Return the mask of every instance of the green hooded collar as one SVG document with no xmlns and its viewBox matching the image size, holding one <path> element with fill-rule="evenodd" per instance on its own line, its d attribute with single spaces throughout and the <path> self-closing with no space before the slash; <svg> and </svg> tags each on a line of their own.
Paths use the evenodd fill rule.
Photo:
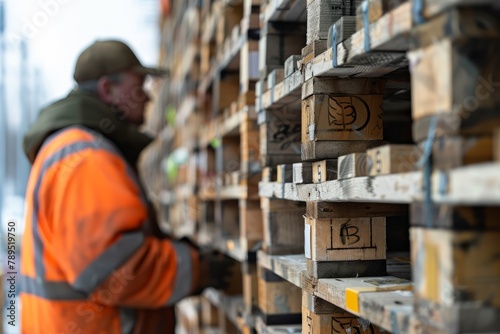
<svg viewBox="0 0 500 334">
<path fill-rule="evenodd" d="M 99 100 L 95 94 L 81 90 L 74 89 L 67 97 L 52 104 L 42 110 L 39 115 L 36 121 L 24 137 L 23 146 L 25 152 L 29 160 L 33 163 L 40 148 L 47 137 L 51 134 L 61 129 L 72 126 L 80 125 L 91 129 L 103 135 L 116 145 L 130 164 L 135 167 L 140 153 L 153 139 L 149 136 L 140 132 L 137 127 L 128 123 L 115 111 L 110 106 Z"/>
</svg>

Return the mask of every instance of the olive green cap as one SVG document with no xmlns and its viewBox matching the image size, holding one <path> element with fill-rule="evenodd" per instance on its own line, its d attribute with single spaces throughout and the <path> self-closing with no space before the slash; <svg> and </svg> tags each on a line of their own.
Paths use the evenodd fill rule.
<svg viewBox="0 0 500 334">
<path fill-rule="evenodd" d="M 103 76 L 118 73 L 129 70 L 131 70 L 140 74 L 158 76 L 164 76 L 169 72 L 162 69 L 143 66 L 128 45 L 118 40 L 104 40 L 100 41 L 96 41 L 81 53 L 77 60 L 74 73 L 74 80 L 79 83 L 96 80 Z"/>
</svg>

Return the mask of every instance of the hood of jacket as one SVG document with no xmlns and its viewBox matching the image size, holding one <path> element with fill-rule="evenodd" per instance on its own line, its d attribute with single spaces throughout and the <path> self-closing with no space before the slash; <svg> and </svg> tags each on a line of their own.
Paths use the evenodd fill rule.
<svg viewBox="0 0 500 334">
<path fill-rule="evenodd" d="M 113 142 L 119 149 L 127 161 L 135 167 L 140 153 L 153 139 L 149 136 L 140 132 L 137 127 L 123 120 L 120 116 L 114 109 L 97 98 L 95 94 L 81 90 L 74 89 L 67 97 L 55 102 L 42 110 L 35 122 L 25 135 L 23 143 L 23 149 L 29 160 L 33 163 L 45 139 L 51 134 L 63 128 L 78 125 L 89 128 L 101 134 Z"/>
</svg>

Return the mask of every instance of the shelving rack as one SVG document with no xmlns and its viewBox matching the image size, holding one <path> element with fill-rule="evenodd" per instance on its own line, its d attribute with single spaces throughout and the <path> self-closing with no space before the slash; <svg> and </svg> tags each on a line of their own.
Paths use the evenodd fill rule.
<svg viewBox="0 0 500 334">
<path fill-rule="evenodd" d="M 171 1 L 171 11 L 162 20 L 161 64 L 171 69 L 172 77 L 157 91 L 158 97 L 147 126 L 159 136 L 143 159 L 144 178 L 165 229 L 177 236 L 189 236 L 199 244 L 212 245 L 238 262 L 242 272 L 234 287 L 222 292 L 210 289 L 190 304 L 177 308 L 186 332 L 259 333 L 380 333 L 484 333 L 500 331 L 500 264 L 499 260 L 500 166 L 500 65 L 497 60 L 500 49 L 500 5 L 494 0 L 220 0 Z M 193 319 L 193 309 L 200 315 Z"/>
</svg>

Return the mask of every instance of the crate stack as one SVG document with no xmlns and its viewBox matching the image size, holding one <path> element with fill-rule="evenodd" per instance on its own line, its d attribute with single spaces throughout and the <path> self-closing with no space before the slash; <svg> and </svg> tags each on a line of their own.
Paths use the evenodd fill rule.
<svg viewBox="0 0 500 334">
<path fill-rule="evenodd" d="M 498 88 L 500 69 L 497 59 L 500 48 L 500 25 L 498 21 L 498 11 L 480 7 L 476 8 L 454 8 L 426 20 L 414 31 L 413 42 L 408 57 L 412 65 L 412 78 L 413 100 L 412 110 L 414 139 L 426 148 L 423 171 L 425 194 L 423 203 L 412 205 L 412 216 L 411 241 L 416 315 L 426 329 L 431 332 L 494 332 L 500 330 L 500 283 L 500 268 L 497 256 L 500 250 L 498 240 L 500 236 L 497 218 L 500 207 L 486 206 L 480 201 L 474 201 L 468 205 L 454 200 L 444 203 L 436 203 L 431 187 L 439 186 L 441 195 L 453 189 L 446 176 L 455 169 L 492 161 L 494 156 L 494 135 L 500 122 Z M 440 173 L 441 177 L 437 179 L 430 178 L 433 173 Z M 468 191 L 471 197 L 475 190 L 472 186 Z M 443 21 L 452 29 L 444 28 Z"/>
<path fill-rule="evenodd" d="M 171 13 L 163 26 L 162 62 L 172 69 L 172 78 L 158 90 L 158 102 L 152 110 L 148 128 L 159 136 L 143 160 L 148 187 L 170 232 L 191 235 L 197 243 L 213 245 L 236 260 L 239 269 L 234 284 L 225 291 L 206 290 L 196 302 L 179 307 L 180 317 L 190 330 L 198 323 L 205 333 L 383 333 L 488 333 L 500 331 L 500 304 L 499 225 L 496 219 L 500 213 L 500 131 L 499 96 L 500 6 L 495 0 L 207 0 L 199 1 L 173 1 Z"/>
</svg>

